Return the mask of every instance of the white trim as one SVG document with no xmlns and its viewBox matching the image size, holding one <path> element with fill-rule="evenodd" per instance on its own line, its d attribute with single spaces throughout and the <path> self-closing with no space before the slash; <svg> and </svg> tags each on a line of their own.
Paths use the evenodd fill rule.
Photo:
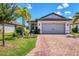
<svg viewBox="0 0 79 59">
<path fill-rule="evenodd" d="M 38 23 L 67 23 L 67 21 L 38 21 Z"/>
</svg>

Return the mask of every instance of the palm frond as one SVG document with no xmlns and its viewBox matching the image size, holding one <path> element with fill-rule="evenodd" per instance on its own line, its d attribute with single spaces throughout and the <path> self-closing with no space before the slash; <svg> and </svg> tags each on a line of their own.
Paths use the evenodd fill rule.
<svg viewBox="0 0 79 59">
<path fill-rule="evenodd" d="M 78 11 L 75 15 L 74 17 L 73 15 L 73 24 L 75 24 L 75 21 L 76 23 L 79 18 L 79 13 Z"/>
</svg>

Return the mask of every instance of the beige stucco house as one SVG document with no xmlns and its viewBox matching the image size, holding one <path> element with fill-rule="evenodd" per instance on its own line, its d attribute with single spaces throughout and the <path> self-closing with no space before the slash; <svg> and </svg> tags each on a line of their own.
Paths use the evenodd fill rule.
<svg viewBox="0 0 79 59">
<path fill-rule="evenodd" d="M 41 19 L 36 19 L 35 21 L 31 21 L 31 27 L 30 25 L 32 31 L 34 29 L 37 27 L 40 31 L 40 34 L 63 34 L 70 33 L 71 32 L 72 24 L 72 19 L 69 19 L 55 13 L 51 13 L 47 15 L 40 18 Z M 79 23 L 76 23 L 78 28 L 78 32 L 79 30 Z"/>
</svg>

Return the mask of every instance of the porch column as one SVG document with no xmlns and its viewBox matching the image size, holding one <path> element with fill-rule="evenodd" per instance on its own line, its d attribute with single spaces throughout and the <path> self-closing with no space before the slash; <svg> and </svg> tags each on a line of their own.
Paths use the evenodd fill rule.
<svg viewBox="0 0 79 59">
<path fill-rule="evenodd" d="M 65 32 L 66 34 L 70 33 L 71 29 L 71 27 L 70 29 L 71 25 L 66 23 L 65 26 Z"/>
<path fill-rule="evenodd" d="M 40 29 L 40 35 L 42 32 L 42 23 L 40 22 L 38 22 L 38 29 Z"/>
<path fill-rule="evenodd" d="M 40 21 L 40 32 L 42 35 L 42 23 Z"/>
</svg>

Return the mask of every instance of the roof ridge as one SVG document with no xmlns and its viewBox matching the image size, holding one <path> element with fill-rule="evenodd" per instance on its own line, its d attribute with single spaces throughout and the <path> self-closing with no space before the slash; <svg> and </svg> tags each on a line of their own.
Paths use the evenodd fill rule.
<svg viewBox="0 0 79 59">
<path fill-rule="evenodd" d="M 54 14 L 62 18 L 67 19 L 67 18 L 54 12 L 50 13 L 38 19 L 41 19 L 50 15 Z"/>
</svg>

